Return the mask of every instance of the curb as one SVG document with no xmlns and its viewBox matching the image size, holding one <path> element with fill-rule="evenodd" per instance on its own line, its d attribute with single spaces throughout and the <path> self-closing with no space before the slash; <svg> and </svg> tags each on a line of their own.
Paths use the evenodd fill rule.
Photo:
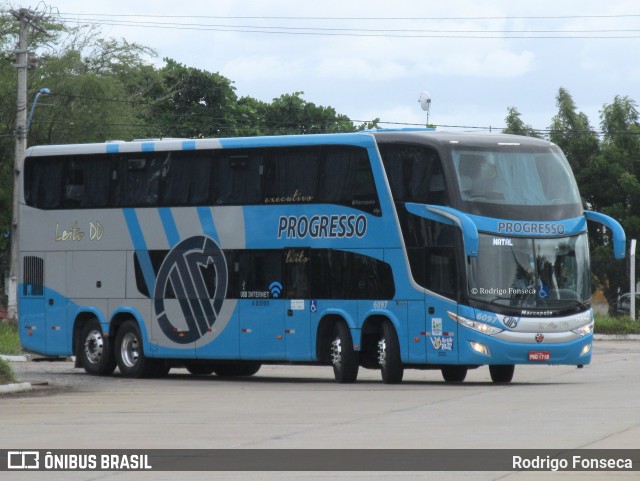
<svg viewBox="0 0 640 481">
<path fill-rule="evenodd" d="M 0 359 L 11 362 L 24 362 L 29 360 L 27 356 L 21 355 L 0 355 Z"/>
<path fill-rule="evenodd" d="M 594 334 L 594 340 L 622 341 L 640 341 L 640 334 L 624 334 L 616 335 L 598 334 Z"/>
<path fill-rule="evenodd" d="M 12 384 L 0 385 L 0 394 L 15 393 L 29 391 L 33 390 L 33 386 L 29 383 L 26 382 L 22 383 L 16 383 Z"/>
</svg>

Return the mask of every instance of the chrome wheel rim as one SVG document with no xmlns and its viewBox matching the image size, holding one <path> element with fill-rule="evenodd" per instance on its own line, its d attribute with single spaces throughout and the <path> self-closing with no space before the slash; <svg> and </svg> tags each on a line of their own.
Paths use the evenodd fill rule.
<svg viewBox="0 0 640 481">
<path fill-rule="evenodd" d="M 98 364 L 102 357 L 104 350 L 104 340 L 101 332 L 100 331 L 93 329 L 87 336 L 84 343 L 84 352 L 87 359 L 91 364 Z"/>
<path fill-rule="evenodd" d="M 138 338 L 132 333 L 126 333 L 123 337 L 120 350 L 121 356 L 122 361 L 126 367 L 130 368 L 134 367 L 137 363 L 139 359 L 140 355 L 140 344 Z"/>
</svg>

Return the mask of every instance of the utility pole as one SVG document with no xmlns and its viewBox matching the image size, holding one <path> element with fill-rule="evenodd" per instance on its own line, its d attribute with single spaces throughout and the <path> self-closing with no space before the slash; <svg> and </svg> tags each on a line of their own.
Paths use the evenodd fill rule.
<svg viewBox="0 0 640 481">
<path fill-rule="evenodd" d="M 16 133 L 13 188 L 13 205 L 11 233 L 11 256 L 8 311 L 9 318 L 17 319 L 17 298 L 18 264 L 18 197 L 21 180 L 21 171 L 27 145 L 27 80 L 28 58 L 28 33 L 30 25 L 41 31 L 43 30 L 34 23 L 43 19 L 43 15 L 37 15 L 25 7 L 18 10 L 11 10 L 12 15 L 20 22 L 18 43 L 16 52 L 16 67 L 18 71 L 17 86 L 17 111 L 15 135 Z"/>
</svg>

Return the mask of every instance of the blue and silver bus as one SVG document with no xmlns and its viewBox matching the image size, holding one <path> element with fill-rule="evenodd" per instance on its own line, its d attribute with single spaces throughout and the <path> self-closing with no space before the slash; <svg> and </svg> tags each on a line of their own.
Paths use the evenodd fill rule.
<svg viewBox="0 0 640 481">
<path fill-rule="evenodd" d="M 546 141 L 518 136 L 398 130 L 342 134 L 190 140 L 175 139 L 32 147 L 27 152 L 19 201 L 19 331 L 24 349 L 50 356 L 76 356 L 76 363 L 92 375 L 111 375 L 117 367 L 123 377 L 163 376 L 176 366 L 198 375 L 245 376 L 255 374 L 263 364 L 294 363 L 331 365 L 337 382 L 355 382 L 360 368 L 380 369 L 384 383 L 400 383 L 407 368 L 440 370 L 446 382 L 463 382 L 469 369 L 487 365 L 493 382 L 511 382 L 515 365 L 587 365 L 591 359 L 594 319 L 590 304 L 590 269 L 587 220 L 609 227 L 616 259 L 624 256 L 625 236 L 619 224 L 608 216 L 584 210 L 572 172 L 559 147 Z"/>
</svg>

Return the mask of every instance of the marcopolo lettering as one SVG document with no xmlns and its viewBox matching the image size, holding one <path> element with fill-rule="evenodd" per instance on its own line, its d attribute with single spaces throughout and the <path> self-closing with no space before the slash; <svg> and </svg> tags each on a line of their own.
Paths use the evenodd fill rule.
<svg viewBox="0 0 640 481">
<path fill-rule="evenodd" d="M 510 234 L 528 234 L 551 235 L 561 235 L 565 233 L 565 228 L 563 224 L 549 223 L 516 222 L 498 222 L 498 232 Z"/>
<path fill-rule="evenodd" d="M 338 215 L 294 216 L 280 216 L 278 226 L 278 239 L 284 238 L 289 239 L 320 238 L 350 238 L 354 237 L 361 238 L 366 234 L 367 226 L 367 221 L 366 216 L 353 214 L 347 215 Z"/>
</svg>

